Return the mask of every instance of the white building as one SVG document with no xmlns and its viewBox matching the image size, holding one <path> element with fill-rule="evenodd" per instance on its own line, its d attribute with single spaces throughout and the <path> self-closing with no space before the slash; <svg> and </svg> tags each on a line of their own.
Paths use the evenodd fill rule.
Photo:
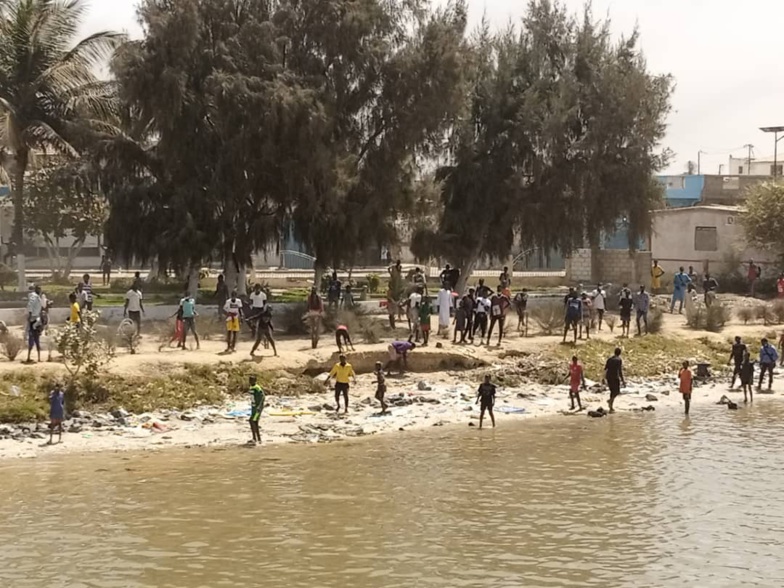
<svg viewBox="0 0 784 588">
<path fill-rule="evenodd" d="M 664 209 L 653 212 L 653 228 L 651 238 L 651 248 L 652 258 L 657 260 L 666 272 L 671 275 L 681 266 L 685 267 L 692 266 L 699 272 L 709 272 L 718 273 L 736 268 L 725 268 L 724 263 L 728 258 L 733 257 L 746 261 L 751 259 L 764 265 L 776 262 L 775 255 L 750 248 L 745 240 L 739 217 L 741 207 L 714 205 Z"/>
<path fill-rule="evenodd" d="M 747 175 L 756 176 L 771 176 L 784 177 L 784 152 L 782 156 L 777 159 L 775 163 L 775 174 L 774 171 L 774 162 L 773 158 L 763 158 L 759 159 L 755 158 L 742 157 L 738 158 L 730 156 L 729 161 L 729 176 L 739 176 Z"/>
</svg>

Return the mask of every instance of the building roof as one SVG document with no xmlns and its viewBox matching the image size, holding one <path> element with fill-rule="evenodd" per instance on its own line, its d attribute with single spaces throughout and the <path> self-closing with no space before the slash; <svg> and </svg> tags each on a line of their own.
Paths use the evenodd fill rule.
<svg viewBox="0 0 784 588">
<path fill-rule="evenodd" d="M 700 206 L 678 207 L 654 210 L 653 214 L 672 213 L 701 212 L 709 211 L 733 213 L 737 213 L 741 211 L 743 207 L 730 205 L 698 205 Z"/>
</svg>

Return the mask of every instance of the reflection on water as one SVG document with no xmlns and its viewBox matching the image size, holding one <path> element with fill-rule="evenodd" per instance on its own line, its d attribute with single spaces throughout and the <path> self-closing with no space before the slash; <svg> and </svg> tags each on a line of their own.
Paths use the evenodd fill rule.
<svg viewBox="0 0 784 588">
<path fill-rule="evenodd" d="M 377 438 L 347 445 L 186 451 L 136 456 L 110 455 L 7 463 L 0 466 L 0 587 L 210 588 L 258 585 L 304 587 L 620 586 L 683 587 L 784 586 L 784 507 L 780 498 L 784 477 L 778 463 L 784 447 L 781 431 L 784 405 L 772 401 L 735 413 L 719 407 L 697 407 L 690 423 L 670 412 L 599 419 L 563 418 L 513 424 L 507 420 L 495 431 L 459 427 Z"/>
</svg>

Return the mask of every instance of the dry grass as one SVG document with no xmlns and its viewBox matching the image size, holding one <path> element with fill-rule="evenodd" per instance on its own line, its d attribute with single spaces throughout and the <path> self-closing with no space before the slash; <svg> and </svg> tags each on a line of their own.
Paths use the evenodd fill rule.
<svg viewBox="0 0 784 588">
<path fill-rule="evenodd" d="M 0 351 L 10 362 L 14 362 L 25 346 L 25 342 L 22 338 L 12 333 L 7 332 L 0 335 Z"/>
<path fill-rule="evenodd" d="M 744 306 L 737 309 L 735 313 L 739 320 L 745 325 L 752 321 L 756 318 L 756 308 L 751 306 Z"/>
<path fill-rule="evenodd" d="M 576 353 L 586 368 L 586 377 L 596 380 L 602 380 L 605 362 L 613 353 L 614 347 L 619 346 L 623 349 L 624 371 L 626 377 L 656 377 L 671 373 L 675 373 L 683 360 L 712 363 L 714 367 L 726 364 L 727 350 L 724 346 L 707 338 L 694 340 L 667 337 L 662 335 L 651 335 L 627 339 L 620 342 L 593 340 L 577 348 L 561 345 L 557 346 L 554 352 L 555 356 L 560 358 L 565 373 L 569 359 Z"/>
</svg>

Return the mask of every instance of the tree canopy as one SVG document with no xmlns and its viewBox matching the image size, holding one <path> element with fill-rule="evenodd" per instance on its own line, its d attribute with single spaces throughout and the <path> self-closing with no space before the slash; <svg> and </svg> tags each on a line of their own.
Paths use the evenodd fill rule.
<svg viewBox="0 0 784 588">
<path fill-rule="evenodd" d="M 407 209 L 420 155 L 438 152 L 446 126 L 460 106 L 463 75 L 465 9 L 461 1 L 440 12 L 426 9 L 426 2 L 409 0 L 352 2 L 280 0 L 145 0 L 139 9 L 146 36 L 120 50 L 113 64 L 121 99 L 131 113 L 128 122 L 135 131 L 106 144 L 112 212 L 107 232 L 110 246 L 126 257 L 157 258 L 172 266 L 192 266 L 215 255 L 238 264 L 249 262 L 253 252 L 276 242 L 289 229 L 313 252 L 320 267 L 351 262 L 358 250 L 394 240 L 396 216 Z M 124 230 L 129 221 L 144 229 L 133 235 Z"/>
<path fill-rule="evenodd" d="M 784 259 L 784 183 L 778 182 L 765 182 L 755 185 L 746 191 L 745 209 L 741 217 L 747 243 L 754 247 L 777 254 Z"/>
<path fill-rule="evenodd" d="M 555 249 L 567 254 L 584 244 L 597 245 L 603 233 L 615 231 L 619 220 L 627 227 L 631 248 L 650 230 L 650 212 L 661 195 L 652 175 L 665 163 L 667 154 L 655 151 L 664 134 L 671 89 L 670 77 L 650 74 L 638 49 L 636 35 L 612 42 L 607 21 L 596 23 L 587 8 L 581 20 L 571 17 L 560 3 L 538 0 L 530 2 L 528 13 L 521 26 L 493 35 L 485 25 L 476 36 L 467 113 L 450 131 L 447 161 L 435 174 L 440 188 L 436 217 L 416 228 L 412 248 L 419 257 L 437 255 L 448 258 L 468 275 L 479 257 L 506 258 L 516 242 L 524 249 L 535 248 Z"/>
</svg>

